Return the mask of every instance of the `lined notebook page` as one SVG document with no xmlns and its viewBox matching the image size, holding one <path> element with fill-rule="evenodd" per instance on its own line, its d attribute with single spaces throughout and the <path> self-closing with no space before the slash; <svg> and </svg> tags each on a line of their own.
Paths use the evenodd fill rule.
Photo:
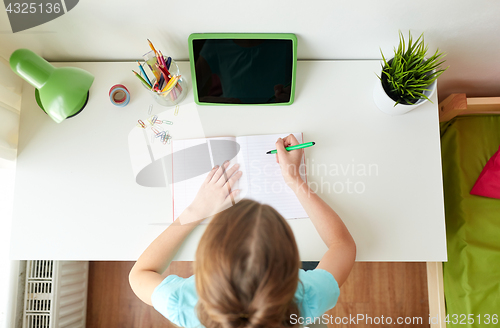
<svg viewBox="0 0 500 328">
<path fill-rule="evenodd" d="M 172 140 L 172 176 L 173 214 L 174 220 L 191 204 L 208 173 L 214 165 L 221 165 L 223 161 L 230 160 L 230 166 L 238 163 L 243 174 L 241 180 L 231 188 L 240 190 L 239 198 L 249 198 L 272 206 L 286 219 L 304 218 L 308 216 L 293 192 L 284 181 L 279 166 L 276 162 L 276 155 L 270 155 L 265 153 L 275 148 L 275 143 L 278 138 L 288 134 L 271 135 L 254 136 L 231 138 L 215 138 L 184 140 Z M 215 143 L 219 141 L 236 141 L 241 149 L 228 149 L 236 143 Z M 302 144 L 302 133 L 294 133 L 298 141 Z M 230 158 L 233 154 L 238 153 L 236 157 Z M 305 175 L 301 176 L 305 179 Z"/>
<path fill-rule="evenodd" d="M 173 215 L 174 220 L 191 204 L 205 178 L 207 173 L 195 176 L 191 178 L 186 178 L 195 174 L 192 170 L 209 172 L 206 170 L 211 168 L 211 159 L 204 154 L 197 155 L 196 152 L 190 152 L 188 149 L 198 145 L 203 150 L 203 145 L 207 145 L 206 139 L 195 139 L 191 140 L 178 140 L 172 141 L 172 177 Z M 186 166 L 185 163 L 192 163 L 190 166 Z M 207 152 L 208 155 L 208 146 L 206 146 Z"/>
<path fill-rule="evenodd" d="M 244 197 L 258 201 L 269 205 L 273 207 L 286 219 L 304 218 L 308 216 L 292 190 L 287 186 L 281 173 L 279 165 L 276 161 L 276 154 L 266 154 L 267 151 L 275 149 L 275 144 L 277 139 L 288 134 L 277 134 L 275 135 L 263 135 L 257 136 L 237 137 L 236 141 L 241 144 L 241 156 L 244 162 L 244 169 L 243 173 L 246 178 L 246 184 L 248 189 Z M 299 143 L 303 142 L 301 133 L 293 133 Z M 305 175 L 301 171 L 302 178 L 305 180 Z M 301 163 L 304 164 L 304 156 Z"/>
</svg>

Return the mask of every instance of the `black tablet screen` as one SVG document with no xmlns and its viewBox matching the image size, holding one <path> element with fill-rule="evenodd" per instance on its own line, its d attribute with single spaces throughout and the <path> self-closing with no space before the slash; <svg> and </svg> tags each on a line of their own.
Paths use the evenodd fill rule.
<svg viewBox="0 0 500 328">
<path fill-rule="evenodd" d="M 199 102 L 210 103 L 258 104 L 269 103 L 286 103 L 290 101 L 293 61 L 293 45 L 291 40 L 267 39 L 210 39 L 208 40 L 193 40 L 193 55 L 195 61 L 196 83 Z"/>
</svg>

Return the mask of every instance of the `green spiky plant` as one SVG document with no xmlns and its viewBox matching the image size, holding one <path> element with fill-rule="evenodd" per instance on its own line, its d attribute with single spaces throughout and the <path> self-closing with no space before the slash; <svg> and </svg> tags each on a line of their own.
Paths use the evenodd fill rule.
<svg viewBox="0 0 500 328">
<path fill-rule="evenodd" d="M 382 52 L 383 63 L 381 76 L 378 76 L 387 95 L 396 102 L 394 106 L 400 104 L 412 105 L 422 98 L 430 101 L 423 91 L 429 91 L 428 87 L 448 68 L 439 69 L 444 62 L 441 58 L 445 56 L 437 49 L 433 56 L 427 57 L 427 52 L 428 48 L 424 43 L 423 32 L 414 43 L 410 31 L 409 34 L 408 43 L 406 44 L 402 33 L 399 30 L 399 47 L 394 49 L 394 58 L 387 61 Z"/>
</svg>

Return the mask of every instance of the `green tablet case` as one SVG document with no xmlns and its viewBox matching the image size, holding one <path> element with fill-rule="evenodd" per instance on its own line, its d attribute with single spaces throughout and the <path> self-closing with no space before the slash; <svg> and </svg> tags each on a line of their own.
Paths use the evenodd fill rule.
<svg viewBox="0 0 500 328">
<path fill-rule="evenodd" d="M 204 105 L 215 106 L 219 105 L 242 106 L 247 106 L 264 105 L 268 106 L 285 105 L 293 104 L 296 84 L 297 43 L 297 38 L 295 34 L 287 33 L 196 33 L 190 35 L 188 39 L 189 47 L 190 64 L 193 87 L 193 93 L 195 102 L 199 105 Z M 292 72 L 290 90 L 290 98 L 288 102 L 244 103 L 228 103 L 206 102 L 199 102 L 198 88 L 196 76 L 195 57 L 193 46 L 193 40 L 220 40 L 222 39 L 262 39 L 285 40 L 290 40 L 292 43 Z"/>
</svg>

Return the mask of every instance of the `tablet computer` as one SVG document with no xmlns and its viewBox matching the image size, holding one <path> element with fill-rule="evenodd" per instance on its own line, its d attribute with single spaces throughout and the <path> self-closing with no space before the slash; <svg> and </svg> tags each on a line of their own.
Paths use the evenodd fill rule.
<svg viewBox="0 0 500 328">
<path fill-rule="evenodd" d="M 297 54 L 297 39 L 294 34 L 248 33 L 201 33 L 199 34 L 191 34 L 188 39 L 193 90 L 195 102 L 200 105 L 289 105 L 293 103 L 295 90 Z"/>
</svg>

